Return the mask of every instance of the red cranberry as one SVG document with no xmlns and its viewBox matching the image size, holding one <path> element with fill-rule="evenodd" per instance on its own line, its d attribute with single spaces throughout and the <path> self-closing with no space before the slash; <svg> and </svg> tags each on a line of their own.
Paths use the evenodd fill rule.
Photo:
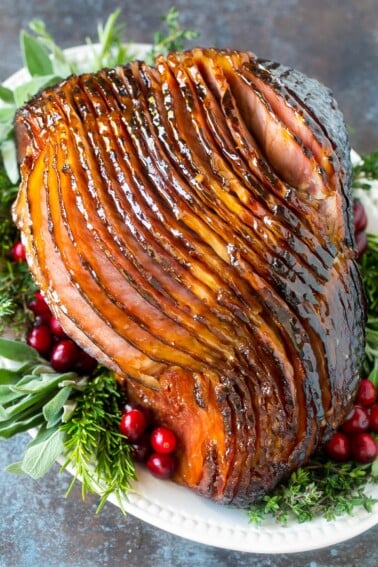
<svg viewBox="0 0 378 567">
<path fill-rule="evenodd" d="M 369 424 L 370 430 L 376 433 L 378 433 L 378 403 L 375 403 L 370 409 Z"/>
<path fill-rule="evenodd" d="M 341 427 L 342 431 L 348 434 L 360 433 L 366 431 L 369 427 L 369 417 L 365 409 L 360 406 L 355 406 L 355 407 L 352 413 L 344 423 Z"/>
<path fill-rule="evenodd" d="M 348 437 L 344 433 L 340 432 L 336 432 L 333 437 L 328 440 L 325 447 L 327 453 L 333 460 L 342 462 L 348 460 L 350 456 L 350 443 Z"/>
<path fill-rule="evenodd" d="M 26 260 L 26 256 L 24 247 L 21 241 L 17 241 L 13 246 L 11 250 L 11 256 L 14 262 L 25 262 Z"/>
<path fill-rule="evenodd" d="M 373 462 L 377 456 L 377 446 L 376 442 L 374 438 L 371 434 L 367 433 L 356 433 L 351 439 L 351 453 L 354 459 L 361 464 Z"/>
<path fill-rule="evenodd" d="M 156 428 L 152 431 L 150 439 L 151 445 L 156 452 L 160 454 L 170 454 L 175 450 L 177 442 L 176 436 L 173 431 L 166 427 L 162 426 Z"/>
<path fill-rule="evenodd" d="M 132 444 L 133 453 L 133 457 L 136 462 L 145 463 L 152 451 L 149 440 L 149 434 L 143 434 L 136 443 Z"/>
<path fill-rule="evenodd" d="M 137 441 L 141 437 L 145 430 L 147 425 L 146 420 L 144 414 L 141 410 L 137 409 L 132 409 L 129 411 L 125 412 L 122 416 L 120 424 L 120 432 L 124 435 L 131 441 Z"/>
<path fill-rule="evenodd" d="M 54 316 L 51 316 L 49 321 L 49 325 L 52 333 L 55 337 L 63 339 L 63 338 L 67 338 L 67 336 L 60 323 Z"/>
<path fill-rule="evenodd" d="M 153 423 L 154 419 L 152 410 L 139 404 L 134 404 L 126 403 L 124 406 L 124 413 L 125 413 L 133 409 L 137 409 L 143 413 L 146 421 L 146 427 L 150 426 Z"/>
<path fill-rule="evenodd" d="M 171 477 L 175 469 L 175 461 L 172 455 L 168 454 L 164 454 L 152 453 L 147 461 L 147 466 L 150 472 L 155 476 L 159 478 L 167 478 Z"/>
<path fill-rule="evenodd" d="M 49 324 L 50 320 L 50 317 L 44 316 L 36 316 L 33 321 L 33 327 L 37 327 L 43 325 L 47 326 L 50 328 Z M 50 331 L 51 333 L 51 330 Z"/>
<path fill-rule="evenodd" d="M 40 325 L 32 328 L 27 337 L 27 344 L 37 350 L 40 354 L 44 355 L 50 350 L 52 343 L 52 336 L 49 328 L 45 325 Z"/>
<path fill-rule="evenodd" d="M 50 358 L 50 361 L 52 368 L 58 372 L 67 372 L 73 370 L 78 359 L 80 351 L 76 344 L 72 340 L 66 339 L 58 342 L 53 348 Z"/>
<path fill-rule="evenodd" d="M 368 221 L 364 206 L 363 205 L 359 200 L 355 199 L 353 202 L 354 222 L 355 232 L 359 232 L 365 230 L 367 226 Z"/>
<path fill-rule="evenodd" d="M 47 319 L 49 320 L 51 316 L 50 310 L 41 293 L 38 290 L 35 294 L 34 299 L 28 304 L 28 308 L 33 312 L 35 316 L 38 316 L 42 318 L 46 321 Z"/>
<path fill-rule="evenodd" d="M 359 386 L 356 399 L 356 403 L 361 405 L 365 407 L 371 406 L 376 400 L 377 396 L 377 390 L 374 384 L 370 380 L 366 379 L 362 379 Z"/>
<path fill-rule="evenodd" d="M 79 356 L 76 365 L 76 370 L 81 374 L 88 374 L 86 375 L 92 374 L 98 365 L 97 360 L 90 356 L 89 354 L 82 350 L 80 350 Z"/>
</svg>

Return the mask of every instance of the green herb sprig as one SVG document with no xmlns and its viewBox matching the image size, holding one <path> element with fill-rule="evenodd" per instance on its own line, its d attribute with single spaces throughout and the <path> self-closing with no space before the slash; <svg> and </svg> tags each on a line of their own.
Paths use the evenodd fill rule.
<svg viewBox="0 0 378 567">
<path fill-rule="evenodd" d="M 99 494 L 101 498 L 98 511 L 103 507 L 110 494 L 114 494 L 123 510 L 123 499 L 132 487 L 132 481 L 136 479 L 135 467 L 132 458 L 132 449 L 119 432 L 123 394 L 117 386 L 113 376 L 105 371 L 89 381 L 83 393 L 77 400 L 77 405 L 70 421 L 61 427 L 61 431 L 67 436 L 64 445 L 66 460 L 62 469 L 72 466 L 74 471 L 74 478 L 66 494 L 69 494 L 78 477 L 82 482 L 82 493 L 83 499 L 88 492 Z"/>
<path fill-rule="evenodd" d="M 319 457 L 311 460 L 309 464 L 293 472 L 287 482 L 282 483 L 249 510 L 248 515 L 250 522 L 259 525 L 266 516 L 272 516 L 279 522 L 285 524 L 292 518 L 296 519 L 299 523 L 310 521 L 319 515 L 330 521 L 343 514 L 351 514 L 356 506 L 363 506 L 369 513 L 376 500 L 366 495 L 364 491 L 367 481 L 378 482 L 378 476 L 372 475 L 371 470 L 371 465 L 357 465 L 352 462 L 337 464 Z"/>
<path fill-rule="evenodd" d="M 70 416 L 65 404 L 71 396 L 71 404 L 75 393 L 83 387 L 83 383 L 75 373 L 58 374 L 43 360 L 39 356 L 36 351 L 23 343 L 4 339 L 0 339 L 0 358 L 2 365 L 0 369 L 0 437 L 7 439 L 19 433 L 27 431 L 33 428 L 37 428 L 37 434 L 34 440 L 28 444 L 22 462 L 11 465 L 10 471 L 26 473 L 35 478 L 43 476 L 62 452 L 64 435 L 60 428 L 60 424 Z"/>
<path fill-rule="evenodd" d="M 159 31 L 154 34 L 153 45 L 150 53 L 147 57 L 148 62 L 152 63 L 157 55 L 161 54 L 165 54 L 176 51 L 182 51 L 186 42 L 197 38 L 199 34 L 197 32 L 190 29 L 181 28 L 179 21 L 179 12 L 175 7 L 171 7 L 162 20 L 166 27 L 166 31 Z"/>
</svg>

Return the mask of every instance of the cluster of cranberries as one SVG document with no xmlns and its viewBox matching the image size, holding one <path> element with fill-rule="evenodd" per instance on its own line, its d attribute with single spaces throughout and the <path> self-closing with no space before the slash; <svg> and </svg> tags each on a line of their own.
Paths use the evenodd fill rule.
<svg viewBox="0 0 378 567">
<path fill-rule="evenodd" d="M 378 432 L 378 403 L 377 390 L 373 383 L 367 379 L 362 379 L 360 383 L 354 407 L 347 419 L 340 428 L 326 444 L 326 452 L 333 460 L 340 461 L 346 461 L 352 459 L 359 463 L 363 464 L 372 462 L 378 457 L 378 444 L 373 434 Z"/>
<path fill-rule="evenodd" d="M 159 478 L 167 478 L 171 477 L 175 469 L 176 465 L 174 454 L 177 444 L 177 439 L 175 433 L 167 427 L 154 424 L 150 410 L 137 406 L 134 407 L 127 405 L 122 415 L 119 428 L 121 433 L 127 437 L 127 442 L 132 444 L 134 459 L 139 462 L 145 463 L 150 472 L 155 476 Z"/>
</svg>

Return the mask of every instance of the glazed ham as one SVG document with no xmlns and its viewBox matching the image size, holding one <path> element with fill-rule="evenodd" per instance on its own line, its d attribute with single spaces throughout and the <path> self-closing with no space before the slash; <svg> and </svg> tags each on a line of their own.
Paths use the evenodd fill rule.
<svg viewBox="0 0 378 567">
<path fill-rule="evenodd" d="M 342 117 L 329 91 L 317 82 L 293 70 L 243 52 L 196 48 L 187 52 L 158 58 L 155 67 L 137 61 L 128 65 L 71 78 L 39 94 L 18 112 L 16 126 L 22 181 L 13 216 L 20 230 L 32 275 L 67 334 L 104 366 L 112 369 L 127 390 L 130 400 L 152 409 L 158 421 L 172 428 L 180 441 L 175 480 L 216 501 L 244 506 L 259 498 L 309 458 L 349 413 L 357 385 L 364 342 L 364 310 L 362 286 L 355 259 L 350 194 L 350 150 Z"/>
</svg>

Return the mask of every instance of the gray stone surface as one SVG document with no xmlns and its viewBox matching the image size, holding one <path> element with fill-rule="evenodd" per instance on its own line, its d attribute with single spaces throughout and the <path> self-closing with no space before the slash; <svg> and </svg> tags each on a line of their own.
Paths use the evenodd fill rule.
<svg viewBox="0 0 378 567">
<path fill-rule="evenodd" d="M 161 531 L 130 516 L 125 517 L 111 504 L 106 505 L 101 515 L 96 515 L 97 498 L 91 496 L 82 503 L 79 486 L 75 487 L 69 499 L 64 497 L 69 481 L 68 474 L 58 475 L 58 466 L 44 479 L 37 481 L 4 473 L 4 466 L 19 459 L 28 436 L 23 435 L 0 445 L 0 567 L 91 567 L 95 566 L 160 567 L 229 567 L 233 566 L 278 567 L 372 567 L 378 566 L 377 527 L 350 541 L 314 552 L 289 555 L 261 555 L 232 552 L 194 543 Z M 183 24 L 202 32 L 197 43 L 254 50 L 259 56 L 277 59 L 323 81 L 333 90 L 350 126 L 352 142 L 356 150 L 362 152 L 378 148 L 378 0 L 316 0 L 237 0 L 233 1 L 213 0 L 207 2 L 178 0 L 174 3 L 180 10 Z M 159 23 L 159 19 L 172 3 L 168 0 L 152 3 L 146 0 L 124 2 L 97 0 L 46 0 L 42 2 L 19 0 L 0 0 L 0 80 L 4 79 L 22 65 L 18 42 L 19 31 L 34 17 L 42 18 L 63 47 L 82 43 L 85 36 L 95 37 L 96 24 L 118 5 L 123 5 L 122 19 L 126 22 L 130 40 L 149 42 Z"/>
</svg>

